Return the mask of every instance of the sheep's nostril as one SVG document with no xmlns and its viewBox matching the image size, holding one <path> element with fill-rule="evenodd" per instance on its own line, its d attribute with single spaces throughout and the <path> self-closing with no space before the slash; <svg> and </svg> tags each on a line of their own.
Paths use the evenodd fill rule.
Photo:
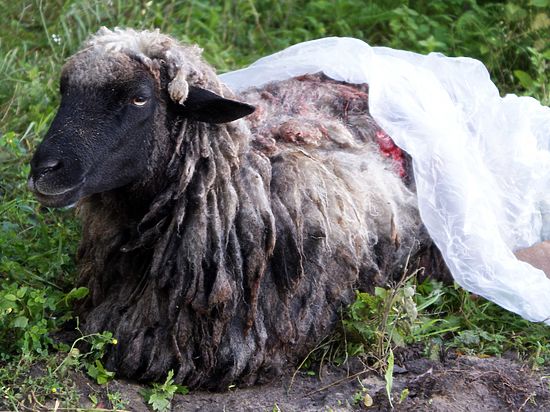
<svg viewBox="0 0 550 412">
<path fill-rule="evenodd" d="M 49 159 L 45 161 L 40 163 L 34 168 L 36 176 L 41 176 L 45 174 L 59 169 L 63 166 L 61 160 L 53 159 Z"/>
</svg>

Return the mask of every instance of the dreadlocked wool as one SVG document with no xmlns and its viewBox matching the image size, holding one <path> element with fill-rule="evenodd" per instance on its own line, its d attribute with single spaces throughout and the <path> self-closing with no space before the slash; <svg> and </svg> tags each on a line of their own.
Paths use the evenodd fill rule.
<svg viewBox="0 0 550 412">
<path fill-rule="evenodd" d="M 252 384 L 269 380 L 300 360 L 335 328 L 344 307 L 353 301 L 355 289 L 370 291 L 402 276 L 407 261 L 414 262 L 433 249 L 418 214 L 408 157 L 397 149 L 368 113 L 368 85 L 352 85 L 334 81 L 319 74 L 287 80 L 244 92 L 236 98 L 257 106 L 256 112 L 246 119 L 224 124 L 210 124 L 187 119 L 171 112 L 169 105 L 160 106 L 155 116 L 156 136 L 146 177 L 130 186 L 90 196 L 81 201 L 77 210 L 84 228 L 78 254 L 79 284 L 89 288 L 90 293 L 78 309 L 84 333 L 111 330 L 119 343 L 107 350 L 105 367 L 123 376 L 140 380 L 159 380 L 174 369 L 176 382 L 216 389 L 226 389 L 230 383 Z M 235 97 L 218 79 L 213 71 L 200 57 L 199 48 L 184 46 L 161 33 L 101 29 L 67 64 L 76 74 L 72 80 L 98 86 L 109 77 L 109 62 L 123 65 L 127 56 L 140 61 L 157 77 L 159 86 L 173 102 L 184 103 L 190 86 L 199 85 L 227 97 Z"/>
</svg>

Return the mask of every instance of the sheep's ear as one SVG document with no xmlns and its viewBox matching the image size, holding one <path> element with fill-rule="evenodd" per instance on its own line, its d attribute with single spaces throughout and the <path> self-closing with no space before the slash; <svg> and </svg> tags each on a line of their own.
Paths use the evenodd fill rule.
<svg viewBox="0 0 550 412">
<path fill-rule="evenodd" d="M 214 123 L 224 123 L 236 120 L 252 113 L 256 108 L 252 106 L 235 100 L 226 99 L 210 91 L 196 87 L 190 86 L 187 98 L 183 105 L 183 109 L 187 117 L 203 122 Z"/>
</svg>

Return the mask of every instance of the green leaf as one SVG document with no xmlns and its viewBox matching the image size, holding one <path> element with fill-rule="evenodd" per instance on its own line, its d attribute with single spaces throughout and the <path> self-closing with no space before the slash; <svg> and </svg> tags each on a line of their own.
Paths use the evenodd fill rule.
<svg viewBox="0 0 550 412">
<path fill-rule="evenodd" d="M 139 391 L 147 403 L 152 406 L 153 410 L 158 411 L 168 411 L 174 394 L 177 393 L 184 395 L 189 394 L 189 389 L 185 386 L 178 385 L 173 383 L 174 371 L 170 370 L 164 383 L 162 384 L 154 383 L 152 389 L 146 389 Z"/>
<path fill-rule="evenodd" d="M 390 292 L 387 290 L 383 288 L 379 287 L 375 287 L 375 296 L 379 297 L 383 299 L 387 298 Z"/>
<path fill-rule="evenodd" d="M 459 332 L 459 333 L 456 339 L 461 343 L 466 346 L 469 347 L 474 346 L 474 347 L 479 345 L 480 343 L 480 339 L 479 334 L 474 331 L 470 330 L 466 330 Z"/>
<path fill-rule="evenodd" d="M 104 384 L 111 380 L 115 375 L 115 373 L 105 369 L 100 360 L 96 360 L 94 365 L 90 363 L 86 365 L 87 372 L 89 376 L 95 379 L 98 384 Z"/>
<path fill-rule="evenodd" d="M 167 388 L 171 386 L 173 382 L 174 372 L 172 369 L 168 371 L 167 377 L 164 383 L 161 387 L 166 390 Z"/>
<path fill-rule="evenodd" d="M 144 389 L 140 389 L 139 392 L 143 397 L 146 402 L 149 402 L 149 400 L 152 394 L 153 394 L 153 390 L 149 388 L 142 388 Z"/>
<path fill-rule="evenodd" d="M 164 394 L 160 393 L 153 393 L 150 397 L 148 401 L 148 402 L 152 407 L 154 411 L 164 412 L 169 410 L 170 404 L 170 400 L 166 398 Z"/>
<path fill-rule="evenodd" d="M 17 328 L 25 328 L 28 324 L 28 318 L 24 316 L 18 316 L 14 321 L 13 326 Z"/>
<path fill-rule="evenodd" d="M 516 4 L 511 3 L 507 3 L 504 8 L 507 18 L 512 22 L 516 22 L 521 20 L 527 17 L 527 11 L 520 6 Z"/>
<path fill-rule="evenodd" d="M 407 398 L 409 394 L 409 390 L 408 388 L 404 388 L 401 393 L 400 396 L 399 404 L 400 404 Z"/>
<path fill-rule="evenodd" d="M 4 294 L 4 299 L 10 301 L 14 302 L 18 299 L 17 298 L 15 295 L 11 294 L 6 294 L 5 296 Z"/>
<path fill-rule="evenodd" d="M 540 8 L 545 8 L 550 7 L 550 0 L 531 0 L 529 4 L 531 6 L 537 7 Z"/>
<path fill-rule="evenodd" d="M 398 347 L 405 347 L 405 339 L 403 335 L 396 329 L 394 329 L 391 334 L 391 337 L 394 344 Z"/>
<path fill-rule="evenodd" d="M 89 292 L 88 288 L 84 287 L 80 287 L 78 288 L 74 288 L 66 295 L 65 300 L 68 303 L 74 300 L 82 299 L 83 297 L 87 296 L 88 292 Z"/>
<path fill-rule="evenodd" d="M 514 70 L 513 72 L 515 76 L 519 81 L 522 86 L 526 89 L 530 89 L 533 85 L 533 80 L 531 76 L 526 72 L 521 70 Z"/>
<path fill-rule="evenodd" d="M 99 402 L 99 401 L 96 395 L 92 393 L 91 392 L 88 396 L 88 397 L 92 403 L 95 408 Z"/>
<path fill-rule="evenodd" d="M 22 286 L 24 287 L 20 287 L 17 291 L 16 294 L 18 298 L 23 298 L 26 293 L 28 289 L 28 287 Z"/>
</svg>

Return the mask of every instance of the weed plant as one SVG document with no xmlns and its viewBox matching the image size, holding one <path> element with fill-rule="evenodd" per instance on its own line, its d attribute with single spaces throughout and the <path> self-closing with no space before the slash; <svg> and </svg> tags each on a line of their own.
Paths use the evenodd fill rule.
<svg viewBox="0 0 550 412">
<path fill-rule="evenodd" d="M 525 0 L 505 2 L 468 0 L 403 1 L 315 0 L 249 0 L 245 1 L 179 0 L 145 1 L 127 0 L 1 0 L 0 26 L 0 409 L 18 409 L 55 401 L 63 407 L 75 407 L 80 402 L 69 377 L 71 370 L 84 369 L 97 380 L 111 377 L 101 366 L 100 356 L 104 347 L 97 343 L 114 339 L 108 335 L 85 337 L 92 352 L 84 356 L 69 345 L 56 344 L 52 336 L 71 317 L 71 303 L 85 294 L 85 290 L 74 288 L 75 274 L 74 257 L 80 231 L 71 210 L 51 210 L 40 206 L 26 190 L 30 156 L 53 118 L 58 101 L 58 81 L 61 65 L 98 26 L 129 26 L 144 29 L 159 28 L 183 41 L 199 43 L 204 49 L 204 56 L 221 72 L 241 67 L 263 56 L 298 42 L 326 36 L 354 36 L 374 45 L 382 45 L 425 53 L 434 51 L 456 56 L 470 56 L 484 61 L 500 91 L 531 95 L 549 104 L 548 65 L 550 57 L 550 0 Z M 356 352 L 375 353 L 381 358 L 394 346 L 416 341 L 450 345 L 465 352 L 492 355 L 512 350 L 534 359 L 536 365 L 546 365 L 550 351 L 547 327 L 527 322 L 457 288 L 443 288 L 433 282 L 416 286 L 408 283 L 395 290 L 378 290 L 375 296 L 360 294 L 348 317 L 350 341 Z M 123 404 L 116 394 L 110 394 L 106 402 L 115 408 Z M 390 315 L 382 318 L 377 314 L 378 304 L 390 310 Z M 392 311 L 401 306 L 399 316 Z M 171 382 L 164 383 L 172 391 Z"/>
</svg>

